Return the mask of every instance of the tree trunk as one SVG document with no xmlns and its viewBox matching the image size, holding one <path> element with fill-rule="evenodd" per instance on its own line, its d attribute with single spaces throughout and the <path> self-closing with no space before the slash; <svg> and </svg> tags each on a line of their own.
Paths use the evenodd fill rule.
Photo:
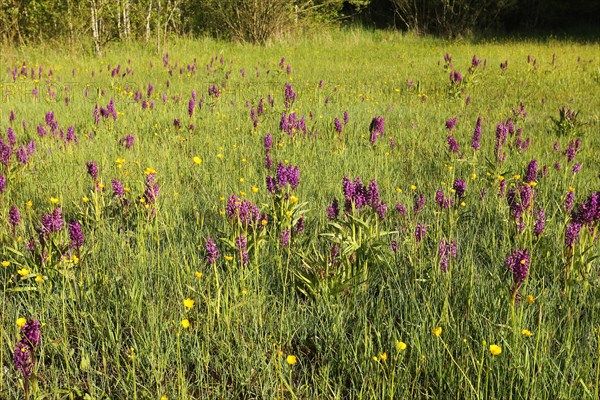
<svg viewBox="0 0 600 400">
<path fill-rule="evenodd" d="M 150 26 L 151 17 L 152 9 L 153 2 L 150 0 L 147 17 L 146 18 L 146 28 L 145 41 L 148 42 L 149 42 L 151 33 Z"/>
<path fill-rule="evenodd" d="M 98 11 L 96 3 L 96 0 L 90 0 L 91 18 L 91 25 L 96 54 L 101 58 L 102 54 L 100 44 L 100 34 L 99 30 Z"/>
</svg>

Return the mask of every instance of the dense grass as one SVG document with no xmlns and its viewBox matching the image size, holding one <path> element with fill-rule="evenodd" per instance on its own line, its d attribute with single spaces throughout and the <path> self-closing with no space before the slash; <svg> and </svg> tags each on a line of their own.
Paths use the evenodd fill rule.
<svg viewBox="0 0 600 400">
<path fill-rule="evenodd" d="M 573 217 L 562 205 L 570 187 L 575 192 L 575 209 L 600 187 L 600 68 L 599 45 L 556 41 L 493 43 L 450 42 L 383 32 L 348 31 L 265 47 L 244 46 L 205 40 L 175 40 L 169 44 L 168 61 L 142 44 L 115 44 L 102 60 L 56 48 L 9 49 L 1 55 L 2 74 L 0 125 L 5 142 L 9 126 L 15 131 L 18 146 L 35 139 L 36 149 L 25 166 L 13 156 L 1 170 L 7 181 L 1 204 L 1 259 L 2 303 L 0 345 L 0 398 L 23 398 L 25 381 L 13 365 L 13 348 L 21 337 L 16 318 L 35 318 L 41 322 L 42 343 L 35 351 L 35 368 L 28 388 L 33 398 L 354 398 L 598 398 L 600 379 L 600 304 L 597 220 L 583 229 L 574 247 L 565 246 L 565 230 Z M 368 207 L 330 222 L 325 210 L 335 197 L 344 209 L 343 177 L 376 180 L 388 213 L 382 220 Z M 532 208 L 524 212 L 525 231 L 519 233 L 506 198 L 497 195 L 503 178 L 508 190 L 521 187 L 531 159 L 548 168 L 546 177 L 538 176 Z M 231 194 L 250 200 L 269 216 L 262 230 L 230 220 L 224 210 Z M 500 163 L 493 152 L 497 126 L 510 118 L 532 142 L 521 152 L 506 142 L 506 161 Z M 264 181 L 280 162 L 300 167 L 300 183 L 294 191 L 287 185 L 277 197 L 268 193 Z M 51 196 L 60 204 L 66 225 L 32 252 L 25 249 L 29 239 L 38 238 L 42 215 L 55 209 Z M 530 269 L 515 302 L 513 276 L 503 263 L 514 249 L 529 249 Z M 79 142 L 67 144 L 51 133 L 41 138 L 36 129 L 51 110 L 64 133 L 72 125 Z M 454 199 L 450 188 L 457 177 L 467 181 L 466 195 L 445 211 L 434 201 L 438 188 Z M 306 118 L 307 134 L 297 131 L 293 137 L 278 130 L 282 114 L 292 110 Z M 456 240 L 457 255 L 445 273 L 440 270 L 439 241 Z M 155 203 L 142 202 L 147 167 L 155 170 L 160 191 Z M 70 249 L 66 221 L 81 221 L 85 242 L 80 251 Z M 554 122 L 563 106 L 579 112 L 574 129 L 559 131 Z M 112 97 L 119 117 L 94 122 L 94 105 L 105 107 Z M 375 115 L 385 118 L 385 136 L 370 144 L 369 124 Z M 249 264 L 243 266 L 234 241 L 243 233 L 249 240 Z M 111 179 L 119 179 L 127 189 L 128 207 L 113 197 Z M 206 238 L 213 238 L 222 254 L 213 265 L 206 259 Z M 273 170 L 265 169 L 264 137 L 273 135 Z M 474 151 L 470 145 L 477 118 L 482 117 L 481 151 Z M 463 93 L 450 83 L 450 70 L 459 70 L 468 82 Z M 545 210 L 546 226 L 542 236 L 532 234 L 539 209 Z M 265 111 L 254 129 L 249 111 L 264 98 Z M 187 108 L 193 89 L 204 103 L 190 119 Z M 562 154 L 577 137 L 582 146 L 572 163 Z M 7 219 L 11 205 L 20 208 L 21 220 L 14 231 Z M 297 92 L 297 100 L 286 111 L 284 93 L 286 82 Z M 85 169 L 87 161 L 97 162 L 99 190 Z M 333 121 L 347 111 L 350 120 L 339 135 Z M 418 222 L 428 227 L 425 239 L 418 243 L 413 235 Z M 426 207 L 414 215 L 413 198 L 423 193 Z M 472 75 L 467 72 L 474 54 L 484 61 Z M 455 136 L 461 151 L 450 153 L 447 135 Z M 280 234 L 291 227 L 291 246 L 281 245 Z M 36 79 L 20 75 L 22 62 L 35 71 Z M 118 141 L 129 134 L 136 138 L 129 150 Z M 331 263 L 331 249 L 337 241 L 342 253 Z M 305 228 L 295 233 L 294 223 L 303 213 Z M 397 201 L 409 209 L 405 218 L 395 210 Z M 207 94 L 213 84 L 222 89 L 219 98 Z M 453 69 L 445 68 L 444 53 L 452 54 Z M 457 126 L 449 133 L 445 122 L 457 116 Z M 154 109 L 142 109 L 142 100 L 154 101 Z M 491 355 L 491 344 L 502 347 L 501 355 Z M 528 116 L 514 114 L 522 101 Z M 304 285 L 300 275 L 315 277 L 311 285 Z M 574 163 L 582 163 L 578 174 L 570 172 Z M 195 300 L 191 310 L 183 305 L 187 298 Z M 50 258 L 41 263 L 42 248 Z M 187 70 L 197 60 L 194 73 Z"/>
</svg>

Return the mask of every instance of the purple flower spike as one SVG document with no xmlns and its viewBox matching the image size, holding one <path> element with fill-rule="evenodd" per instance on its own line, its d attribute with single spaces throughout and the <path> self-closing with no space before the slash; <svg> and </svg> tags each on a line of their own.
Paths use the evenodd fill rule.
<svg viewBox="0 0 600 400">
<path fill-rule="evenodd" d="M 545 227 L 545 214 L 544 210 L 540 210 L 538 214 L 538 217 L 534 225 L 534 233 L 536 237 L 540 237 L 543 232 Z"/>
<path fill-rule="evenodd" d="M 455 138 L 451 135 L 448 135 L 447 137 L 447 141 L 449 149 L 449 150 L 451 153 L 455 153 L 459 152 L 459 147 L 458 143 Z"/>
<path fill-rule="evenodd" d="M 507 257 L 505 261 L 505 265 L 508 269 L 512 271 L 513 275 L 513 280 L 515 287 L 515 293 L 518 288 L 522 285 L 525 280 L 527 276 L 530 263 L 530 257 L 529 252 L 526 248 L 525 250 L 516 249 L 509 255 Z"/>
<path fill-rule="evenodd" d="M 369 128 L 371 135 L 370 140 L 373 145 L 376 141 L 379 136 L 384 136 L 385 134 L 385 122 L 384 118 L 380 116 L 377 116 L 372 119 Z"/>
<path fill-rule="evenodd" d="M 458 71 L 454 70 L 450 73 L 450 81 L 452 85 L 456 85 L 461 83 L 463 79 L 461 74 Z"/>
<path fill-rule="evenodd" d="M 466 189 L 466 182 L 460 178 L 456 178 L 453 184 L 453 188 L 455 191 L 457 197 L 460 198 L 464 197 Z"/>
<path fill-rule="evenodd" d="M 239 255 L 240 261 L 243 266 L 245 266 L 249 264 L 249 258 L 247 252 L 247 241 L 245 236 L 241 234 L 235 241 L 236 247 L 239 253 Z"/>
<path fill-rule="evenodd" d="M 452 131 L 455 126 L 457 121 L 457 117 L 454 117 L 446 121 L 445 125 L 447 130 L 450 131 Z"/>
<path fill-rule="evenodd" d="M 159 193 L 159 186 L 156 182 L 156 174 L 151 173 L 146 176 L 146 179 L 144 197 L 148 203 L 155 203 Z"/>
<path fill-rule="evenodd" d="M 31 376 L 32 372 L 33 364 L 33 351 L 30 345 L 24 341 L 20 341 L 16 344 L 13 355 L 13 360 L 15 369 L 21 373 L 23 377 L 27 377 Z"/>
<path fill-rule="evenodd" d="M 283 247 L 287 247 L 289 246 L 290 238 L 290 233 L 291 235 L 290 229 L 286 228 L 281 233 L 280 238 L 280 242 L 282 246 Z"/>
<path fill-rule="evenodd" d="M 332 203 L 332 204 L 327 207 L 327 217 L 332 220 L 338 217 L 339 213 L 339 207 L 337 199 L 334 199 Z"/>
<path fill-rule="evenodd" d="M 415 237 L 416 242 L 419 243 L 425 238 L 427 229 L 425 225 L 421 223 L 418 223 L 416 227 L 414 235 Z"/>
<path fill-rule="evenodd" d="M 342 132 L 343 127 L 342 124 L 338 118 L 335 118 L 334 121 L 334 125 L 335 131 L 339 134 L 343 133 Z"/>
<path fill-rule="evenodd" d="M 40 327 L 40 323 L 34 318 L 30 318 L 21 329 L 22 340 L 29 344 L 33 348 L 39 346 L 41 343 Z"/>
<path fill-rule="evenodd" d="M 476 151 L 480 149 L 481 135 L 482 134 L 481 129 L 481 117 L 478 117 L 475 129 L 473 133 L 473 139 L 472 137 L 471 147 Z"/>
<path fill-rule="evenodd" d="M 443 273 L 447 272 L 450 259 L 452 258 L 456 258 L 457 254 L 457 249 L 455 240 L 447 241 L 443 237 L 439 244 L 438 249 L 438 255 L 440 259 L 440 268 Z"/>
<path fill-rule="evenodd" d="M 534 182 L 537 180 L 538 166 L 538 162 L 536 159 L 532 159 L 534 160 L 531 160 L 527 167 L 526 175 L 525 180 L 526 183 Z"/>
<path fill-rule="evenodd" d="M 87 162 L 86 163 L 87 171 L 94 181 L 97 181 L 98 175 L 98 169 L 97 165 L 95 161 L 89 161 Z"/>
<path fill-rule="evenodd" d="M 190 118 L 193 117 L 194 112 L 196 105 L 196 103 L 194 99 L 190 99 L 189 102 L 188 107 L 188 111 Z"/>
<path fill-rule="evenodd" d="M 568 226 L 566 230 L 565 237 L 565 245 L 568 247 L 572 247 L 577 241 L 578 240 L 580 231 L 582 227 L 582 224 L 578 222 L 571 222 Z"/>
<path fill-rule="evenodd" d="M 11 206 L 9 211 L 8 218 L 9 223 L 14 227 L 12 228 L 16 227 L 19 223 L 21 218 L 19 210 L 15 205 Z"/>
<path fill-rule="evenodd" d="M 119 140 L 119 144 L 124 145 L 126 149 L 130 149 L 133 145 L 135 141 L 135 137 L 132 135 L 127 135 L 126 137 L 122 138 Z"/>
<path fill-rule="evenodd" d="M 82 228 L 80 224 L 77 220 L 71 220 L 68 224 L 69 233 L 70 237 L 70 247 L 73 249 L 80 249 L 83 245 L 85 241 L 82 231 Z"/>
<path fill-rule="evenodd" d="M 405 217 L 407 214 L 407 210 L 405 206 L 402 203 L 398 202 L 395 207 L 397 211 L 400 216 Z"/>
<path fill-rule="evenodd" d="M 206 252 L 206 258 L 209 262 L 210 264 L 214 264 L 216 261 L 220 256 L 221 255 L 216 245 L 212 239 L 211 237 L 207 237 L 205 246 Z"/>
<path fill-rule="evenodd" d="M 120 181 L 116 180 L 117 179 L 112 179 L 111 183 L 112 185 L 113 193 L 114 197 L 119 198 L 121 198 L 125 196 L 125 191 Z"/>
</svg>

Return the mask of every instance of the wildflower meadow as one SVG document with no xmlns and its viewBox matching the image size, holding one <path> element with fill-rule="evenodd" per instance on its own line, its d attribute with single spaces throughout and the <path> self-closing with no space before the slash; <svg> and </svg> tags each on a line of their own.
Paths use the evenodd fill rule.
<svg viewBox="0 0 600 400">
<path fill-rule="evenodd" d="M 448 41 L 392 32 L 349 29 L 261 46 L 204 39 L 171 39 L 160 54 L 138 42 L 107 44 L 102 57 L 49 45 L 6 49 L 0 56 L 0 278 L 2 294 L 0 321 L 0 399 L 599 399 L 600 393 L 600 48 L 598 43 L 563 39 L 532 40 Z"/>
</svg>

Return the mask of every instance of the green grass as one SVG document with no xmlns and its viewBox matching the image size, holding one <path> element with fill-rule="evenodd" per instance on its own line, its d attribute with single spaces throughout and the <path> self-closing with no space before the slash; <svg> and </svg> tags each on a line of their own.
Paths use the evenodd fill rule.
<svg viewBox="0 0 600 400">
<path fill-rule="evenodd" d="M 260 47 L 203 40 L 171 40 L 168 48 L 170 68 L 163 67 L 162 57 L 143 43 L 113 44 L 101 59 L 56 48 L 9 49 L 2 53 L 0 126 L 6 142 L 6 128 L 13 126 L 18 145 L 36 140 L 36 151 L 25 166 L 14 158 L 0 170 L 8 181 L 0 205 L 2 258 L 11 264 L 0 268 L 2 287 L 0 346 L 0 399 L 23 398 L 24 380 L 13 364 L 13 348 L 21 337 L 16 319 L 33 317 L 41 322 L 42 345 L 35 350 L 35 366 L 28 390 L 34 399 L 101 398 L 177 399 L 198 398 L 349 398 L 595 399 L 600 391 L 600 277 L 597 220 L 592 231 L 584 227 L 572 255 L 565 245 L 565 230 L 571 218 L 562 205 L 569 187 L 574 188 L 576 206 L 600 188 L 600 71 L 599 46 L 558 40 L 511 42 L 450 42 L 381 31 L 323 32 L 308 38 Z M 335 197 L 344 209 L 343 176 L 376 179 L 388 210 L 383 221 L 367 208 L 354 220 L 342 215 L 331 225 L 325 210 Z M 526 231 L 518 234 L 506 198 L 497 197 L 502 174 L 508 189 L 518 187 L 532 158 L 547 168 L 547 176 L 537 181 L 533 210 L 525 212 Z M 300 167 L 300 185 L 291 193 L 298 201 L 271 196 L 266 190 L 263 141 L 267 133 L 273 134 L 272 160 Z M 41 215 L 55 209 L 49 198 L 58 198 L 66 224 L 61 232 L 51 234 L 50 261 L 43 264 L 26 250 L 26 241 L 38 237 Z M 269 215 L 266 227 L 259 231 L 229 220 L 223 211 L 232 193 L 249 200 Z M 532 144 L 522 153 L 506 145 L 507 159 L 499 164 L 494 154 L 495 127 L 510 117 Z M 512 278 L 503 261 L 516 248 L 529 249 L 532 261 L 517 305 L 511 299 Z M 279 131 L 286 82 L 298 93 L 292 109 L 306 120 L 309 133 L 291 136 Z M 466 77 L 473 55 L 485 61 L 462 93 L 452 90 L 442 56 L 450 52 L 454 68 Z M 73 125 L 79 143 L 65 145 L 50 134 L 39 138 L 36 128 L 52 110 L 61 130 Z M 441 212 L 435 202 L 435 191 L 442 188 L 448 197 L 455 177 L 468 181 L 464 204 Z M 80 220 L 86 240 L 77 263 L 73 264 L 66 221 Z M 457 240 L 458 253 L 446 274 L 440 271 L 438 245 L 442 238 Z M 140 203 L 147 167 L 155 169 L 160 190 L 156 204 Z M 559 134 L 554 123 L 562 106 L 579 112 L 574 132 Z M 304 212 L 306 228 L 286 248 L 280 244 L 280 233 Z M 94 104 L 104 107 L 113 97 L 119 117 L 94 123 Z M 129 191 L 127 212 L 113 198 L 110 179 L 119 179 Z M 20 68 L 24 60 L 29 70 L 44 66 L 41 81 L 11 76 L 7 69 Z M 384 116 L 386 135 L 371 146 L 369 124 L 376 115 Z M 448 153 L 446 119 L 458 117 L 453 133 L 464 156 Z M 250 242 L 249 265 L 242 266 L 234 242 L 242 232 Z M 210 235 L 223 253 L 213 266 L 206 260 L 205 241 Z M 154 110 L 144 109 L 132 96 L 137 90 L 146 98 L 148 83 L 153 85 Z M 478 116 L 482 117 L 482 150 L 474 152 L 469 145 Z M 263 97 L 267 108 L 254 130 L 246 100 L 254 108 Z M 96 161 L 105 191 L 96 191 L 85 162 Z M 531 231 L 539 208 L 546 212 L 546 229 L 538 240 Z M 206 101 L 190 120 L 187 106 L 193 89 Z M 574 138 L 581 138 L 581 149 L 571 164 L 562 153 Z M 22 219 L 14 234 L 7 220 L 10 206 L 18 206 Z M 417 216 L 412 213 L 415 193 L 425 194 L 426 206 Z M 333 119 L 341 118 L 346 110 L 350 118 L 341 135 L 335 133 Z M 427 225 L 426 239 L 417 244 L 413 233 L 418 222 Z M 208 86 L 226 84 L 218 100 L 207 95 Z M 343 251 L 333 266 L 329 263 L 334 241 Z M 118 140 L 130 134 L 137 139 L 127 151 Z M 402 202 L 409 211 L 404 219 L 395 211 L 395 202 Z M 133 74 L 110 77 L 118 63 Z M 283 56 L 292 69 L 289 74 L 277 66 Z M 523 101 L 527 118 L 512 115 Z M 316 279 L 308 287 L 299 279 L 301 274 Z M 491 343 L 503 348 L 499 356 L 490 354 Z M 579 174 L 570 173 L 574 161 L 582 164 Z M 186 297 L 196 302 L 189 311 L 183 306 Z M 396 254 L 389 249 L 391 239 L 399 242 Z M 288 354 L 298 357 L 295 365 L 285 362 Z M 47 94 L 47 86 L 58 93 L 53 101 Z M 507 59 L 509 68 L 502 74 L 499 65 Z M 31 272 L 23 278 L 16 272 L 24 267 Z M 186 70 L 197 59 L 195 74 Z M 9 123 L 11 109 L 17 118 Z"/>
</svg>

